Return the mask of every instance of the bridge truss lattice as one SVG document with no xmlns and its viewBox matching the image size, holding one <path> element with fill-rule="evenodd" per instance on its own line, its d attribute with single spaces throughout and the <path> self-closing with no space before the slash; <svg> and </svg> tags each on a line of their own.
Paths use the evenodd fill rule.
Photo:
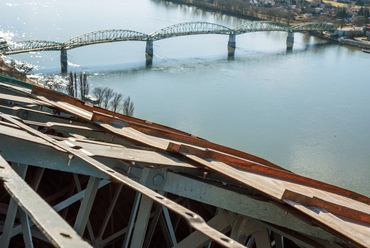
<svg viewBox="0 0 370 248">
<path fill-rule="evenodd" d="M 229 35 L 235 33 L 234 30 L 225 26 L 213 23 L 203 22 L 189 22 L 185 23 L 182 23 L 170 26 L 162 29 L 149 35 L 151 40 L 158 40 L 172 37 L 181 36 L 193 35 L 200 34 L 220 34 Z"/>
<path fill-rule="evenodd" d="M 51 41 L 33 40 L 13 42 L 0 46 L 0 54 L 4 55 L 29 52 L 34 51 L 42 51 L 51 50 L 56 51 L 65 49 L 70 49 L 87 45 L 102 43 L 125 41 L 151 41 L 164 39 L 173 37 L 202 34 L 212 34 L 235 35 L 252 32 L 271 31 L 297 32 L 316 31 L 331 31 L 335 30 L 335 26 L 324 23 L 305 23 L 292 26 L 283 23 L 268 21 L 256 21 L 245 23 L 233 29 L 222 25 L 206 22 L 189 22 L 172 25 L 149 34 L 136 31 L 119 29 L 91 32 L 74 37 L 63 43 L 55 42 Z"/>
</svg>

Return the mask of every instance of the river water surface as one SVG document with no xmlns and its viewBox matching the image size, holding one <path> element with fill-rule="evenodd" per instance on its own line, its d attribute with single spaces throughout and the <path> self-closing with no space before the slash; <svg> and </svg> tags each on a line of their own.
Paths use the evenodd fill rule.
<svg viewBox="0 0 370 248">
<path fill-rule="evenodd" d="M 135 117 L 173 127 L 220 144 L 241 150 L 261 157 L 297 173 L 333 184 L 370 196 L 370 80 L 369 76 L 370 56 L 358 49 L 329 43 L 314 37 L 296 33 L 293 51 L 286 53 L 286 32 L 261 32 L 239 35 L 236 39 L 235 59 L 227 59 L 227 48 L 228 36 L 218 35 L 202 35 L 173 38 L 154 42 L 154 54 L 153 67 L 145 67 L 145 42 L 121 42 L 89 46 L 68 50 L 69 71 L 88 73 L 91 87 L 108 86 L 132 99 L 135 105 Z M 211 22 L 234 28 L 248 20 L 156 0 L 115 0 L 43 1 L 39 0 L 21 1 L 3 0 L 0 4 L 0 34 L 10 41 L 31 40 L 45 40 L 63 42 L 78 35 L 94 31 L 112 29 L 124 29 L 150 33 L 174 24 L 193 21 Z M 38 66 L 33 72 L 46 77 L 60 76 L 60 52 L 47 52 L 13 55 L 9 57 Z"/>
</svg>

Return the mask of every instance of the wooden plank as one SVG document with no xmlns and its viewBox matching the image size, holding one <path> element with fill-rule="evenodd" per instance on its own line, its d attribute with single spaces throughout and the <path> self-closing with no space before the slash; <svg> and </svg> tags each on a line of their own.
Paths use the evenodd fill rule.
<svg viewBox="0 0 370 248">
<path fill-rule="evenodd" d="M 159 166 L 183 167 L 190 168 L 197 168 L 192 165 L 182 161 L 176 158 L 156 152 L 129 148 L 127 148 L 121 145 L 99 142 L 94 143 L 93 141 L 84 142 L 83 140 L 75 140 L 71 139 L 63 141 L 65 143 L 70 147 L 74 147 L 85 150 L 87 155 L 93 157 L 104 157 L 114 159 L 120 159 L 124 160 L 137 162 L 142 163 L 155 164 Z M 1 125 L 0 121 L 0 136 L 3 135 L 14 138 L 19 139 L 37 144 L 54 148 L 50 143 L 25 131 L 14 128 L 7 126 Z M 60 149 L 56 149 L 60 151 Z"/>
<path fill-rule="evenodd" d="M 323 228 L 331 231 L 337 233 L 337 236 L 349 241 L 359 247 L 370 247 L 370 227 L 358 223 L 352 222 L 347 219 L 340 218 L 332 214 L 321 208 L 315 207 L 310 207 L 288 200 L 284 200 L 285 202 L 318 221 Z"/>
<path fill-rule="evenodd" d="M 19 96 L 6 94 L 0 93 L 0 99 L 8 101 L 16 102 L 20 103 L 31 104 L 42 106 L 53 106 L 45 102 L 34 99 L 33 99 L 26 97 Z"/>
<path fill-rule="evenodd" d="M 180 160 L 176 158 L 165 155 L 158 152 L 141 150 L 138 149 L 126 148 L 122 146 L 109 146 L 109 144 L 104 145 L 90 144 L 85 143 L 81 142 L 75 142 L 76 145 L 80 145 L 87 151 L 95 156 L 100 157 L 104 157 L 116 159 L 120 159 L 135 162 L 152 164 L 166 166 L 184 167 L 191 168 L 198 168 L 194 166 Z"/>
<path fill-rule="evenodd" d="M 97 123 L 103 123 L 112 124 L 115 122 L 120 122 L 125 123 L 129 126 L 145 134 L 153 135 L 159 137 L 161 137 L 167 140 L 172 140 L 192 145 L 205 147 L 206 148 L 214 149 L 221 152 L 227 153 L 240 158 L 263 164 L 267 166 L 285 171 L 287 170 L 259 157 L 227 147 L 210 142 L 179 130 L 174 129 L 169 127 L 128 116 L 117 113 L 87 104 L 78 99 L 56 92 L 43 88 L 35 86 L 32 90 L 32 93 L 39 97 L 44 96 L 43 100 L 47 99 L 66 103 L 66 104 L 74 106 L 93 114 L 93 121 Z M 66 111 L 72 111 L 67 109 L 66 109 Z M 91 120 L 90 116 L 88 120 Z"/>
<path fill-rule="evenodd" d="M 128 127 L 117 128 L 105 123 L 98 123 L 100 126 L 113 133 L 138 142 L 142 143 L 151 147 L 157 148 L 162 150 L 166 150 L 170 141 L 163 139 L 145 134 L 138 131 L 132 128 Z"/>
<path fill-rule="evenodd" d="M 319 198 L 315 196 L 311 197 L 306 196 L 295 192 L 290 190 L 285 190 L 283 197 L 284 200 L 288 200 L 302 204 L 308 206 L 313 206 L 322 208 L 328 211 L 333 214 L 337 215 L 362 222 L 370 225 L 370 214 L 337 204 Z"/>
<path fill-rule="evenodd" d="M 246 171 L 282 180 L 307 186 L 309 188 L 315 188 L 351 198 L 360 201 L 369 205 L 370 203 L 370 198 L 348 190 L 316 180 L 298 175 L 290 172 L 255 163 L 230 156 L 230 155 L 207 149 L 200 149 L 196 147 L 192 146 L 188 146 L 183 144 L 179 145 L 179 144 L 170 143 L 167 151 L 182 153 L 195 155 L 199 157 L 206 158 L 210 158 L 224 163 L 230 165 L 243 171 Z"/>
<path fill-rule="evenodd" d="M 75 115 L 82 118 L 86 120 L 91 120 L 93 115 L 93 113 L 84 109 L 65 102 L 59 101 L 54 101 L 50 100 L 43 96 L 37 95 L 35 95 L 38 99 L 55 107 L 56 108 L 63 110 L 68 113 Z"/>
<path fill-rule="evenodd" d="M 253 155 L 220 145 L 216 144 L 189 134 L 183 133 L 177 130 L 159 125 L 152 123 L 148 124 L 148 123 L 143 124 L 141 120 L 130 117 L 119 115 L 115 113 L 111 113 L 111 115 L 106 114 L 106 115 L 99 114 L 94 112 L 93 121 L 97 123 L 103 123 L 110 124 L 114 126 L 118 123 L 122 126 L 128 126 L 133 128 L 145 134 L 153 136 L 160 137 L 169 141 L 173 142 L 173 144 L 179 143 L 186 144 L 198 147 L 203 147 L 208 149 L 212 149 L 222 153 L 227 154 L 231 157 L 233 157 L 236 159 L 258 163 L 270 167 L 284 171 L 289 171 L 266 160 Z"/>
<path fill-rule="evenodd" d="M 182 153 L 184 155 L 188 158 L 203 165 L 209 169 L 215 171 L 235 180 L 243 184 L 251 187 L 274 198 L 280 199 L 286 189 L 281 185 L 277 184 L 275 180 L 269 180 L 272 179 L 265 176 L 247 172 L 230 166 L 226 164 L 213 159 L 201 158 L 195 155 L 190 154 Z"/>
<path fill-rule="evenodd" d="M 230 177 L 239 182 L 254 188 L 261 192 L 279 200 L 282 200 L 285 189 L 290 189 L 292 190 L 299 186 L 304 191 L 320 195 L 320 193 L 329 194 L 333 197 L 337 198 L 338 201 L 342 200 L 344 202 L 352 201 L 353 203 L 357 203 L 357 206 L 362 205 L 365 212 L 367 213 L 367 210 L 370 206 L 366 204 L 338 195 L 309 187 L 285 181 L 252 173 L 235 168 L 216 160 L 201 158 L 195 155 L 183 153 L 186 157 L 199 163 L 214 171 L 216 171 Z M 350 240 L 360 244 L 370 244 L 370 225 L 361 225 L 354 228 L 350 220 L 346 219 L 340 219 L 333 215 L 329 219 L 324 217 L 328 215 L 323 215 L 318 216 L 315 212 L 301 205 L 293 204 L 289 204 L 315 220 L 318 220 L 324 225 L 320 227 L 329 227 L 326 229 L 333 233 L 337 233 L 347 240 Z M 362 230 L 362 234 L 359 238 L 354 235 L 356 229 L 358 230 Z M 335 222 L 331 219 L 336 218 Z M 365 242 L 365 237 L 367 237 L 367 241 Z M 289 200 L 284 200 L 282 201 L 286 202 Z"/>
</svg>

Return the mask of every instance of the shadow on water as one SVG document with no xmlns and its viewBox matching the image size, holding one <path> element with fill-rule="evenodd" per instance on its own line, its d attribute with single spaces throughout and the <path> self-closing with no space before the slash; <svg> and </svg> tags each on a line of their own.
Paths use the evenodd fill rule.
<svg viewBox="0 0 370 248">
<path fill-rule="evenodd" d="M 264 61 L 268 57 L 269 61 L 278 59 L 282 56 L 287 54 L 292 55 L 306 52 L 315 53 L 320 53 L 323 47 L 335 46 L 337 44 L 325 41 L 320 43 L 312 43 L 304 44 L 300 43 L 300 48 L 298 49 L 293 46 L 293 50 L 262 51 L 249 50 L 238 48 L 231 50 L 229 49 L 227 54 L 221 55 L 209 56 L 193 58 L 184 58 L 176 59 L 168 57 L 161 57 L 156 54 L 148 61 L 147 57 L 143 62 L 135 63 L 129 63 L 110 65 L 98 65 L 85 68 L 79 68 L 78 71 L 83 71 L 92 75 L 96 74 L 97 75 L 131 75 L 140 74 L 147 71 L 169 71 L 178 68 L 194 69 L 195 68 L 203 65 L 207 66 L 211 65 L 215 66 L 222 65 L 225 61 L 233 63 L 233 62 L 237 63 L 242 61 L 246 62 L 251 61 Z M 62 76 L 68 75 L 66 74 L 59 74 Z M 73 72 L 77 70 L 69 70 Z"/>
</svg>

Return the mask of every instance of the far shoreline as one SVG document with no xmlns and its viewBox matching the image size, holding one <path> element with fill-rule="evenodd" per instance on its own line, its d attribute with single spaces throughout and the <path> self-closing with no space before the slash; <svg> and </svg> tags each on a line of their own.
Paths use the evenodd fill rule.
<svg viewBox="0 0 370 248">
<path fill-rule="evenodd" d="M 200 4 L 194 3 L 194 0 L 163 0 L 166 2 L 171 2 L 177 4 L 181 4 L 196 7 L 206 11 L 210 11 L 223 14 L 240 18 L 248 20 L 257 21 L 274 21 L 274 18 L 271 16 L 256 13 L 257 16 L 253 16 L 250 14 L 241 13 L 229 10 L 225 10 L 224 8 L 218 8 L 207 2 Z M 360 36 L 358 39 L 354 39 L 343 37 L 333 38 L 319 32 L 309 32 L 309 34 L 329 41 L 335 43 L 342 45 L 346 45 L 359 48 L 360 49 L 364 49 L 362 48 L 369 49 L 370 47 L 370 41 L 359 40 Z M 305 23 L 303 21 L 295 20 L 288 25 L 294 24 L 293 25 L 301 23 Z M 279 18 L 281 23 L 287 23 L 287 20 L 283 18 Z M 247 10 L 246 13 L 250 13 Z"/>
</svg>

